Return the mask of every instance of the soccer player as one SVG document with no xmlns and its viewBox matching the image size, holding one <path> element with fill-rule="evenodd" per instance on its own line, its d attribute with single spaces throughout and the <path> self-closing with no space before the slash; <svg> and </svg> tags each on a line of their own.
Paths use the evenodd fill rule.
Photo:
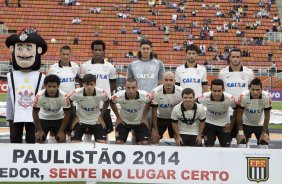
<svg viewBox="0 0 282 184">
<path fill-rule="evenodd" d="M 270 111 L 272 107 L 272 102 L 270 94 L 267 92 L 262 90 L 262 84 L 260 79 L 256 78 L 251 81 L 249 90 L 243 92 L 238 100 L 239 106 L 237 114 L 238 131 L 237 140 L 240 148 L 245 147 L 254 132 L 257 139 L 257 144 L 260 146 L 258 147 L 267 149 L 270 140 L 269 137 L 268 126 L 270 118 Z"/>
<path fill-rule="evenodd" d="M 111 96 L 112 92 L 116 89 L 116 72 L 115 68 L 111 63 L 107 62 L 104 61 L 105 51 L 106 47 L 105 43 L 101 40 L 94 40 L 91 45 L 91 49 L 93 54 L 93 58 L 91 60 L 87 61 L 81 65 L 81 77 L 82 77 L 86 74 L 92 74 L 96 76 L 96 86 L 106 91 L 108 96 Z M 107 134 L 113 131 L 113 126 L 111 117 L 110 113 L 110 109 L 107 109 L 104 115 L 104 122 L 105 120 L 106 130 Z M 102 108 L 102 102 L 99 107 Z"/>
<path fill-rule="evenodd" d="M 146 119 L 146 109 L 149 109 L 151 99 L 150 94 L 142 90 L 138 90 L 137 85 L 137 81 L 134 79 L 127 79 L 125 85 L 125 90 L 119 92 L 115 94 L 111 97 L 111 107 L 117 118 L 116 123 L 116 144 L 122 144 L 126 142 L 128 135 L 131 130 L 134 130 L 136 137 L 136 143 L 140 145 L 144 145 L 148 144 L 149 131 Z M 116 103 L 120 104 L 121 108 L 119 113 L 117 108 Z"/>
<path fill-rule="evenodd" d="M 152 91 L 152 104 L 151 102 L 152 110 L 152 118 L 153 122 L 152 135 L 152 142 L 153 144 L 157 144 L 159 143 L 159 139 L 162 139 L 164 132 L 168 129 L 169 134 L 170 138 L 174 138 L 174 133 L 172 127 L 171 113 L 173 108 L 182 101 L 182 99 L 181 94 L 183 89 L 179 86 L 175 85 L 175 74 L 171 72 L 166 72 L 164 75 L 164 84 L 157 87 Z"/>
<path fill-rule="evenodd" d="M 176 146 L 202 146 L 202 136 L 205 125 L 206 116 L 205 111 L 202 105 L 194 102 L 195 100 L 195 94 L 192 88 L 185 88 L 182 92 L 182 103 L 179 104 L 174 107 L 171 116 L 172 121 L 172 125 L 175 135 Z"/>
<path fill-rule="evenodd" d="M 53 74 L 57 75 L 60 79 L 61 83 L 59 89 L 63 91 L 68 94 L 72 92 L 75 88 L 80 86 L 75 82 L 79 79 L 79 73 L 80 69 L 78 65 L 74 62 L 70 62 L 71 56 L 71 49 L 69 46 L 65 45 L 60 48 L 60 58 L 59 62 L 52 65 L 50 67 L 48 74 Z M 75 108 L 74 108 L 73 104 L 71 104 L 70 115 L 69 121 L 66 128 L 67 138 L 68 143 L 70 140 L 71 127 L 74 120 L 76 116 Z M 52 135 L 51 137 L 52 132 L 51 131 L 50 136 L 48 141 L 52 143 Z"/>
<path fill-rule="evenodd" d="M 137 80 L 138 85 L 138 89 L 141 90 L 148 91 L 146 92 L 151 93 L 154 88 L 163 83 L 163 79 L 164 69 L 163 63 L 154 57 L 154 53 L 152 51 L 152 42 L 148 40 L 142 40 L 140 44 L 140 50 L 138 53 L 138 60 L 132 62 L 128 65 L 127 72 L 127 78 L 133 78 Z"/>
<path fill-rule="evenodd" d="M 211 92 L 204 93 L 202 97 L 197 98 L 196 102 L 203 104 L 206 108 L 206 119 L 204 131 L 204 136 L 205 146 L 209 147 L 213 147 L 215 142 L 217 136 L 221 147 L 230 147 L 231 131 L 233 127 L 230 122 L 229 113 L 229 107 L 236 109 L 236 102 L 233 96 L 225 92 L 224 91 L 224 82 L 220 79 L 215 79 L 211 81 Z M 235 112 L 237 111 L 233 111 L 233 113 Z"/>
<path fill-rule="evenodd" d="M 72 142 L 77 142 L 81 141 L 83 135 L 87 129 L 94 135 L 96 142 L 102 143 L 106 143 L 106 139 L 107 135 L 105 124 L 103 118 L 103 116 L 107 109 L 109 102 L 108 93 L 104 90 L 100 88 L 96 87 L 96 76 L 91 74 L 87 74 L 82 78 L 83 87 L 74 90 L 70 96 L 70 100 L 77 102 L 77 115 L 79 119 L 79 123 L 75 123 L 72 134 Z M 103 103 L 103 107 L 100 112 L 100 104 L 101 100 Z"/>
<path fill-rule="evenodd" d="M 44 80 L 44 85 L 45 89 L 41 90 L 36 96 L 33 107 L 33 116 L 36 127 L 36 131 L 35 135 L 37 143 L 44 143 L 49 131 L 52 130 L 55 135 L 57 143 L 65 143 L 65 130 L 70 114 L 70 102 L 68 98 L 67 94 L 60 90 L 59 89 L 60 84 L 60 80 L 58 76 L 54 75 L 47 75 Z"/>
<path fill-rule="evenodd" d="M 219 79 L 223 80 L 224 84 L 225 92 L 232 95 L 235 99 L 236 101 L 238 100 L 240 95 L 243 91 L 248 90 L 248 86 L 253 78 L 254 78 L 254 74 L 252 70 L 242 65 L 242 53 L 240 49 L 236 48 L 232 50 L 231 50 L 228 58 L 229 66 L 220 70 L 219 77 Z M 231 121 L 231 124 L 234 128 L 233 129 L 231 133 L 231 137 L 236 137 L 237 133 L 237 127 L 234 127 L 236 123 L 236 118 L 232 116 L 230 117 Z M 232 114 L 233 110 L 231 108 L 229 114 Z M 231 143 L 231 138 L 230 140 Z"/>
<path fill-rule="evenodd" d="M 183 88 L 192 88 L 195 93 L 195 97 L 197 97 L 201 96 L 203 92 L 208 92 L 208 88 L 207 73 L 205 67 L 198 64 L 197 63 L 197 58 L 199 51 L 198 47 L 197 46 L 192 44 L 192 45 L 187 46 L 185 51 L 187 60 L 185 64 L 178 67 L 177 68 L 175 72 L 176 78 L 176 84 L 181 86 Z"/>
</svg>

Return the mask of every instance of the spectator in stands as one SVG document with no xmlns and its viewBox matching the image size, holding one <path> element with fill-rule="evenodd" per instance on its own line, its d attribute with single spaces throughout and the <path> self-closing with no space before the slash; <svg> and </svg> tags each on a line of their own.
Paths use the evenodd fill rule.
<svg viewBox="0 0 282 184">
<path fill-rule="evenodd" d="M 79 40 L 77 36 L 78 35 L 75 35 L 73 41 L 73 43 L 74 45 L 78 45 Z"/>
<path fill-rule="evenodd" d="M 216 4 L 215 7 L 216 10 L 219 10 L 220 9 L 220 5 L 218 4 Z"/>
<path fill-rule="evenodd" d="M 118 45 L 118 40 L 115 38 L 114 37 L 113 44 L 114 45 Z"/>
<path fill-rule="evenodd" d="M 133 52 L 131 51 L 130 50 L 126 56 L 128 58 L 133 58 L 134 56 Z"/>
<path fill-rule="evenodd" d="M 204 11 L 206 8 L 206 4 L 204 3 L 202 3 L 201 7 Z"/>
<path fill-rule="evenodd" d="M 191 14 L 194 18 L 197 14 L 197 11 L 193 9 L 191 13 Z"/>
<path fill-rule="evenodd" d="M 228 26 L 227 22 L 224 22 L 223 26 L 223 30 L 224 32 L 228 32 Z"/>
<path fill-rule="evenodd" d="M 214 31 L 210 29 L 209 34 L 210 40 L 213 40 L 214 36 Z"/>
<path fill-rule="evenodd" d="M 77 18 L 76 18 L 72 20 L 72 24 L 75 25 L 77 25 L 81 23 L 83 21 L 81 19 Z"/>
<path fill-rule="evenodd" d="M 124 25 L 121 30 L 122 35 L 123 34 L 126 34 L 126 29 Z"/>
<path fill-rule="evenodd" d="M 276 24 L 273 24 L 272 31 L 273 32 L 278 32 L 278 30 Z"/>
<path fill-rule="evenodd" d="M 276 63 L 277 62 L 273 61 L 271 66 L 270 67 L 270 75 L 273 76 L 275 75 L 276 71 Z"/>
<path fill-rule="evenodd" d="M 165 35 L 164 39 L 164 43 L 168 43 L 169 42 L 169 38 L 168 35 Z"/>
<path fill-rule="evenodd" d="M 101 13 L 101 8 L 99 7 L 96 8 L 96 13 L 99 14 Z"/>
<path fill-rule="evenodd" d="M 199 47 L 200 51 L 200 55 L 206 55 L 206 48 L 205 44 L 201 44 Z"/>
<path fill-rule="evenodd" d="M 260 0 L 258 3 L 259 8 L 260 7 L 264 7 L 264 3 L 263 0 Z"/>
<path fill-rule="evenodd" d="M 273 53 L 274 52 L 270 51 L 268 53 L 268 61 L 271 62 L 272 62 Z"/>
<path fill-rule="evenodd" d="M 174 43 L 173 46 L 173 50 L 176 51 L 180 51 L 182 48 L 178 43 Z"/>
<path fill-rule="evenodd" d="M 119 11 L 120 7 L 117 3 L 115 6 L 115 11 Z"/>
<path fill-rule="evenodd" d="M 221 32 L 222 31 L 222 27 L 218 25 L 217 27 L 216 25 L 216 28 L 217 32 Z"/>
<path fill-rule="evenodd" d="M 94 14 L 95 12 L 94 6 L 93 8 L 92 6 L 89 10 L 90 15 L 91 14 Z"/>
<path fill-rule="evenodd" d="M 170 26 L 165 26 L 165 35 L 169 35 L 170 31 Z"/>
<path fill-rule="evenodd" d="M 9 0 L 5 0 L 5 5 L 8 6 L 9 6 Z"/>
<path fill-rule="evenodd" d="M 278 14 L 275 14 L 274 18 L 273 16 L 272 22 L 278 22 L 279 16 L 278 18 Z"/>
<path fill-rule="evenodd" d="M 131 11 L 130 5 L 126 5 L 126 9 L 125 7 L 126 11 L 129 11 L 127 12 Z"/>
<path fill-rule="evenodd" d="M 172 14 L 172 20 L 171 18 L 172 22 L 172 23 L 176 24 L 177 20 L 177 14 Z"/>
<path fill-rule="evenodd" d="M 21 7 L 21 0 L 18 0 L 18 7 Z"/>
</svg>

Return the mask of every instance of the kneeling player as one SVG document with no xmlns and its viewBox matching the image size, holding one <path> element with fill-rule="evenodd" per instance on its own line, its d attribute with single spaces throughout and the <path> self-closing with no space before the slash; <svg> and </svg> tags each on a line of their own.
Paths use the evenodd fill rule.
<svg viewBox="0 0 282 184">
<path fill-rule="evenodd" d="M 70 107 L 70 102 L 67 96 L 63 91 L 59 90 L 60 80 L 58 76 L 54 75 L 48 75 L 44 80 L 44 87 L 46 88 L 39 92 L 36 96 L 33 107 L 33 115 L 34 121 L 36 125 L 36 135 L 35 133 L 37 143 L 43 143 L 46 141 L 46 137 L 51 129 L 55 135 L 57 143 L 65 143 L 65 128 L 69 119 L 70 113 L 69 111 Z"/>
<path fill-rule="evenodd" d="M 230 147 L 231 131 L 233 126 L 230 122 L 228 111 L 229 111 L 229 107 L 236 108 L 236 104 L 235 100 L 233 96 L 229 94 L 224 92 L 224 82 L 220 79 L 214 79 L 211 83 L 211 92 L 204 93 L 202 97 L 197 98 L 197 102 L 203 104 L 206 108 L 206 121 L 204 131 L 204 136 L 205 146 L 209 147 L 213 147 L 217 136 L 221 147 Z M 233 110 L 233 117 L 235 112 L 237 112 Z"/>
<path fill-rule="evenodd" d="M 146 92 L 141 90 L 137 90 L 137 81 L 134 79 L 127 79 L 125 85 L 125 90 L 119 92 L 113 95 L 111 99 L 111 107 L 117 118 L 116 123 L 116 144 L 122 144 L 126 142 L 128 135 L 131 130 L 134 130 L 136 138 L 136 143 L 144 145 L 148 144 L 149 130 L 148 128 L 146 115 L 150 106 L 150 94 Z M 117 109 L 116 103 L 120 103 L 121 108 L 119 113 Z"/>
<path fill-rule="evenodd" d="M 254 132 L 257 139 L 257 142 L 260 148 L 268 148 L 269 141 L 270 141 L 268 129 L 268 126 L 270 118 L 270 111 L 272 107 L 272 102 L 271 97 L 268 92 L 262 90 L 262 84 L 259 78 L 254 78 L 251 82 L 248 90 L 242 93 L 238 101 L 239 105 L 237 117 L 238 126 L 239 132 L 237 136 L 237 140 L 240 148 L 245 147 Z"/>
<path fill-rule="evenodd" d="M 72 142 L 77 142 L 81 141 L 83 135 L 87 129 L 94 135 L 96 142 L 101 143 L 106 143 L 106 135 L 107 135 L 103 118 L 103 116 L 109 104 L 109 99 L 105 90 L 96 87 L 96 77 L 91 74 L 87 74 L 82 78 L 83 87 L 74 90 L 70 96 L 70 100 L 77 102 L 77 114 L 79 122 L 74 125 L 71 138 Z M 103 107 L 101 111 L 99 106 L 101 101 L 103 101 Z"/>
<path fill-rule="evenodd" d="M 174 107 L 171 116 L 172 121 L 172 125 L 175 135 L 176 146 L 202 146 L 202 135 L 205 125 L 205 120 L 206 118 L 205 111 L 202 105 L 194 102 L 195 100 L 195 94 L 192 88 L 185 88 L 182 92 L 182 100 L 183 102 L 179 104 Z"/>
</svg>

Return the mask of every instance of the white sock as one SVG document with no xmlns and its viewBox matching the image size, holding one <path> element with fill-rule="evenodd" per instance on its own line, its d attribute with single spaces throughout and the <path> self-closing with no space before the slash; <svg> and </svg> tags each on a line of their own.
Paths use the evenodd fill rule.
<svg viewBox="0 0 282 184">
<path fill-rule="evenodd" d="M 66 143 L 71 143 L 71 136 L 67 135 L 66 136 Z"/>
<path fill-rule="evenodd" d="M 268 149 L 268 145 L 259 145 L 259 148 L 262 149 Z"/>
<path fill-rule="evenodd" d="M 48 143 L 53 143 L 51 144 L 56 143 L 57 143 L 55 136 L 49 136 L 48 141 Z"/>
<path fill-rule="evenodd" d="M 247 148 L 247 145 L 245 144 L 240 144 L 239 143 L 238 148 Z"/>
<path fill-rule="evenodd" d="M 83 141 L 84 142 L 92 142 L 92 134 L 84 134 Z"/>
</svg>

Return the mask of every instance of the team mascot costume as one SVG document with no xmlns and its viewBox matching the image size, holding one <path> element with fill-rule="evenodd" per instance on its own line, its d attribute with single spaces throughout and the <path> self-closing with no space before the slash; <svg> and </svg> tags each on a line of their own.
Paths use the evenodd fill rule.
<svg viewBox="0 0 282 184">
<path fill-rule="evenodd" d="M 41 55 L 45 54 L 47 50 L 47 45 L 45 41 L 36 31 L 30 30 L 25 30 L 18 34 L 14 34 L 10 36 L 6 39 L 6 46 L 11 50 L 12 54 L 12 63 L 14 71 L 7 74 L 8 86 L 7 107 L 6 118 L 9 123 L 10 127 L 10 138 L 12 143 L 22 143 L 23 129 L 25 127 L 26 134 L 25 139 L 27 143 L 35 143 L 35 126 L 32 115 L 33 109 L 33 103 L 36 93 L 42 88 L 43 82 L 45 76 L 39 72 L 41 64 Z"/>
</svg>

